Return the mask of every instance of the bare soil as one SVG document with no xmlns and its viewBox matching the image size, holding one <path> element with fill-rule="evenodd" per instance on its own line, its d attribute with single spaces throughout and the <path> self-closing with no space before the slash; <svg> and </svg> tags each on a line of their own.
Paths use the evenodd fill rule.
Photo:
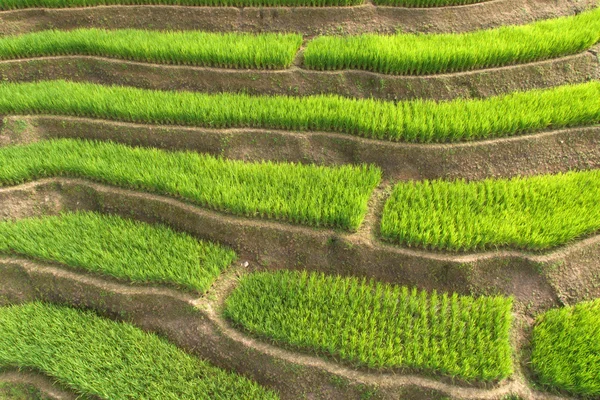
<svg viewBox="0 0 600 400">
<path fill-rule="evenodd" d="M 513 92 L 585 82 L 600 77 L 600 68 L 597 56 L 588 51 L 577 55 L 532 63 L 458 73 L 423 76 L 395 76 L 355 70 L 337 71 L 317 71 L 303 69 L 295 66 L 285 70 L 241 70 L 152 64 L 98 57 L 82 56 L 66 56 L 0 61 L 0 77 L 3 81 L 22 82 L 57 79 L 104 84 L 116 84 L 148 89 L 200 91 L 209 93 L 232 92 L 267 95 L 296 95 L 337 94 L 355 98 L 368 97 L 392 100 L 404 100 L 418 98 L 445 100 L 457 98 L 481 98 Z"/>
<path fill-rule="evenodd" d="M 0 35 L 16 34 L 49 29 L 72 29 L 82 27 L 93 27 L 113 29 L 128 28 L 171 30 L 237 31 L 248 32 L 298 32 L 308 36 L 320 34 L 355 34 L 369 32 L 385 33 L 404 32 L 461 32 L 496 27 L 509 24 L 522 24 L 536 20 L 574 14 L 595 6 L 595 0 L 493 0 L 477 4 L 454 7 L 428 8 L 380 7 L 369 4 L 352 7 L 283 7 L 261 8 L 150 6 L 117 6 L 61 9 L 29 9 L 0 12 Z"/>
<path fill-rule="evenodd" d="M 78 118 L 47 116 L 13 116 L 4 118 L 4 123 L 0 127 L 0 146 L 31 143 L 40 140 L 58 138 L 69 138 L 109 140 L 135 146 L 155 147 L 170 150 L 183 150 L 194 151 L 248 161 L 265 160 L 333 165 L 371 163 L 380 166 L 387 180 L 454 178 L 476 179 L 521 176 L 598 168 L 600 164 L 600 126 L 543 132 L 493 140 L 448 144 L 415 144 L 366 139 L 351 135 L 319 132 L 306 132 L 300 133 L 272 130 L 248 129 L 229 129 L 225 130 L 156 125 L 144 125 Z"/>
</svg>

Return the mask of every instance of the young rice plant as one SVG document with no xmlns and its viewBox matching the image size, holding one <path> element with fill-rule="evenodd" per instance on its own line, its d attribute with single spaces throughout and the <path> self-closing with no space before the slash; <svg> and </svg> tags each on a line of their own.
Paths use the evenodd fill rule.
<svg viewBox="0 0 600 400">
<path fill-rule="evenodd" d="M 404 368 L 439 373 L 466 380 L 495 381 L 508 377 L 512 372 L 510 335 L 512 299 L 500 297 L 474 297 L 432 293 L 354 278 L 347 278 L 285 271 L 276 273 L 256 273 L 242 277 L 238 287 L 226 301 L 225 315 L 248 332 L 286 344 L 326 354 L 358 365 L 376 369 L 393 369 Z"/>
<path fill-rule="evenodd" d="M 598 398 L 600 394 L 600 298 L 592 301 L 580 303 L 574 306 L 551 310 L 539 317 L 533 332 L 531 361 L 539 382 L 546 386 L 567 391 L 571 393 L 589 398 Z"/>
<path fill-rule="evenodd" d="M 91 395 L 106 399 L 170 399 L 174 400 L 193 399 L 245 399 L 277 399 L 277 395 L 244 378 L 220 369 L 189 355 L 155 335 L 147 333 L 128 324 L 115 322 L 97 316 L 92 313 L 38 303 L 31 303 L 27 305 L 0 307 L 0 367 L 32 368 L 40 371 L 81 394 Z"/>
<path fill-rule="evenodd" d="M 359 69 L 387 74 L 418 75 L 456 72 L 530 62 L 569 55 L 581 52 L 589 48 L 600 40 L 600 8 L 573 16 L 547 20 L 520 26 L 507 26 L 493 29 L 457 34 L 403 34 L 387 35 L 367 34 L 356 36 L 321 36 L 309 42 L 304 53 L 304 63 L 307 68 L 321 70 Z"/>
<path fill-rule="evenodd" d="M 399 244 L 444 250 L 461 250 L 468 251 L 507 247 L 534 250 L 544 250 L 565 244 L 577 238 L 597 232 L 600 228 L 600 170 L 578 172 L 507 179 L 491 179 L 469 182 L 463 180 L 443 181 L 400 182 L 394 189 L 384 208 L 381 224 L 381 234 L 385 239 Z"/>
<path fill-rule="evenodd" d="M 224 269 L 232 263 L 236 256 L 233 251 L 214 244 L 197 240 L 186 234 L 176 232 L 163 225 L 151 225 L 119 217 L 86 212 L 31 218 L 16 221 L 0 221 L 0 252 L 27 256 L 47 261 L 56 261 L 73 267 L 107 274 L 123 279 L 139 282 L 154 282 L 175 284 L 204 293 Z"/>
<path fill-rule="evenodd" d="M 77 29 L 69 31 L 51 30 L 0 38 L 0 59 L 10 59 L 66 55 L 79 55 L 100 56 L 145 62 L 213 67 L 234 68 L 279 69 L 289 67 L 302 43 L 302 36 L 297 34 L 283 34 L 213 33 L 193 31 L 177 31 L 165 32 L 129 29 L 125 30 Z"/>
<path fill-rule="evenodd" d="M 155 149 L 131 147 L 115 143 L 62 139 L 35 143 L 30 145 L 0 148 L 0 185 L 13 185 L 45 177 L 65 176 L 86 178 L 123 187 L 176 196 L 211 209 L 251 217 L 263 217 L 307 225 L 335 227 L 348 230 L 357 230 L 365 215 L 368 199 L 381 178 L 381 171 L 373 166 L 355 166 L 325 167 L 321 166 L 264 162 L 249 163 L 224 159 L 190 152 L 171 152 Z"/>
<path fill-rule="evenodd" d="M 353 99 L 329 95 L 298 97 L 276 96 L 251 96 L 244 94 L 206 94 L 190 92 L 156 91 L 125 87 L 58 81 L 28 83 L 0 83 L 0 114 L 50 114 L 108 119 L 141 123 L 175 124 L 219 128 L 243 127 L 300 131 L 322 131 L 346 133 L 374 139 L 413 142 L 452 142 L 508 136 L 547 129 L 596 124 L 600 122 L 600 82 L 594 81 L 585 84 L 569 85 L 543 90 L 535 90 L 476 100 L 459 99 L 441 102 L 426 100 L 403 101 L 398 103 L 371 99 Z"/>
</svg>

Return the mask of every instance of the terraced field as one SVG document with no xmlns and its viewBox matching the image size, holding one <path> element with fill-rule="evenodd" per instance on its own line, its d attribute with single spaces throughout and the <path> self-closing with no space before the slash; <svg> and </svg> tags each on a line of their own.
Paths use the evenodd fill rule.
<svg viewBox="0 0 600 400">
<path fill-rule="evenodd" d="M 600 391 L 600 5 L 594 0 L 85 0 L 0 0 L 0 399 L 490 399 L 597 399 Z"/>
</svg>

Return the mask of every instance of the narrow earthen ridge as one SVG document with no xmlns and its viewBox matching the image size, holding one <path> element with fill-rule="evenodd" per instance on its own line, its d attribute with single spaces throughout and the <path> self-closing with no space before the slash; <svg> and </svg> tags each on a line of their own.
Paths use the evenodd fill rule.
<svg viewBox="0 0 600 400">
<path fill-rule="evenodd" d="M 404 100 L 418 98 L 445 100 L 457 98 L 481 98 L 513 92 L 586 82 L 597 76 L 600 70 L 597 56 L 587 51 L 576 55 L 530 63 L 458 73 L 421 76 L 397 76 L 354 70 L 330 71 L 318 71 L 303 69 L 295 66 L 284 70 L 258 70 L 211 68 L 155 64 L 100 57 L 74 55 L 0 61 L 0 75 L 4 81 L 21 82 L 60 79 L 109 85 L 116 84 L 148 89 L 201 91 L 210 93 L 231 92 L 245 92 L 251 94 L 274 95 L 298 95 L 337 94 L 354 98 L 369 97 L 393 100 Z"/>
<path fill-rule="evenodd" d="M 321 132 L 296 132 L 254 129 L 215 129 L 157 125 L 145 125 L 92 119 L 52 116 L 12 116 L 4 118 L 4 123 L 0 125 L 0 147 L 5 146 L 30 143 L 40 140 L 62 138 L 109 140 L 130 145 L 152 147 L 168 150 L 194 151 L 248 161 L 265 160 L 335 165 L 369 163 L 379 166 L 387 179 L 394 181 L 409 179 L 448 179 L 459 178 L 474 179 L 510 177 L 600 168 L 600 126 L 551 131 L 490 140 L 445 144 L 411 144 L 361 138 L 353 135 Z"/>
<path fill-rule="evenodd" d="M 78 396 L 59 387 L 48 377 L 42 374 L 28 371 L 12 371 L 8 371 L 0 372 L 0 382 L 12 384 L 18 384 L 30 386 L 36 388 L 44 397 L 44 399 L 59 400 L 76 400 Z M 2 294 L 2 289 L 0 289 L 0 297 Z M 9 285 L 11 282 L 7 282 Z"/>
<path fill-rule="evenodd" d="M 354 234 L 325 229 L 315 229 L 266 220 L 251 219 L 224 214 L 200 208 L 172 198 L 107 186 L 80 179 L 54 178 L 0 189 L 0 218 L 20 218 L 37 215 L 56 214 L 62 211 L 87 210 L 110 213 L 154 223 L 162 223 L 200 238 L 229 246 L 243 258 L 256 263 L 258 268 L 267 270 L 290 269 L 304 269 L 344 275 L 363 276 L 382 281 L 434 290 L 471 294 L 496 293 L 516 297 L 517 308 L 533 313 L 561 304 L 569 304 L 600 296 L 600 288 L 597 261 L 600 256 L 600 235 L 588 238 L 549 253 L 536 255 L 518 251 L 496 251 L 472 254 L 450 254 L 408 249 L 383 243 L 373 236 L 361 232 Z"/>
<path fill-rule="evenodd" d="M 244 272 L 239 267 L 226 271 L 205 298 L 191 299 L 173 290 L 117 283 L 91 274 L 70 271 L 58 266 L 15 257 L 0 257 L 0 271 L 6 279 L 0 290 L 0 295 L 13 304 L 37 300 L 92 309 L 102 315 L 129 322 L 165 337 L 180 347 L 218 366 L 244 375 L 266 386 L 276 389 L 284 399 L 297 399 L 303 396 L 316 399 L 331 399 L 335 398 L 358 399 L 367 392 L 375 393 L 375 398 L 394 399 L 401 395 L 403 399 L 440 399 L 449 396 L 456 399 L 499 399 L 508 394 L 518 394 L 527 399 L 560 399 L 543 393 L 536 392 L 527 386 L 517 363 L 515 376 L 498 386 L 489 388 L 463 387 L 432 378 L 416 375 L 367 372 L 349 368 L 337 363 L 314 356 L 292 352 L 250 337 L 234 329 L 221 317 L 224 300 L 236 284 L 238 275 Z"/>
<path fill-rule="evenodd" d="M 273 7 L 261 8 L 153 6 L 116 6 L 58 9 L 29 9 L 0 12 L 0 35 L 15 34 L 50 29 L 70 29 L 82 27 L 94 27 L 114 29 L 121 28 L 222 31 L 263 32 L 298 32 L 309 36 L 328 33 L 357 34 L 367 32 L 392 33 L 399 31 L 408 32 L 462 32 L 501 26 L 509 24 L 524 24 L 532 21 L 577 13 L 595 6 L 597 0 L 492 0 L 481 3 L 463 6 L 434 8 L 379 7 L 368 4 L 351 7 Z"/>
</svg>

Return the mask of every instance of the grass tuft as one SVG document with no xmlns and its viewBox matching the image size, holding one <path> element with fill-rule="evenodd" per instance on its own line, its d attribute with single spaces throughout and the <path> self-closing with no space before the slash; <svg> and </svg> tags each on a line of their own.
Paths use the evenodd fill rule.
<svg viewBox="0 0 600 400">
<path fill-rule="evenodd" d="M 473 297 L 422 292 L 412 289 L 353 278 L 347 278 L 286 271 L 275 273 L 256 273 L 242 277 L 239 286 L 226 301 L 225 315 L 239 325 L 250 332 L 282 343 L 323 353 L 363 366 L 376 369 L 406 368 L 439 373 L 467 380 L 493 381 L 508 377 L 512 372 L 510 335 L 512 299 L 499 297 Z"/>
<path fill-rule="evenodd" d="M 546 20 L 519 26 L 507 26 L 493 29 L 457 34 L 402 34 L 388 35 L 366 34 L 355 36 L 321 36 L 309 42 L 304 53 L 304 63 L 307 68 L 321 70 L 359 69 L 387 74 L 418 75 L 448 73 L 531 62 L 574 54 L 588 49 L 600 40 L 600 8 L 573 16 Z M 388 0 L 392 3 L 398 0 Z"/>
<path fill-rule="evenodd" d="M 79 212 L 38 218 L 30 218 L 17 221 L 0 221 L 0 252 L 27 256 L 46 261 L 55 261 L 77 268 L 108 274 L 119 278 L 137 282 L 173 283 L 200 292 L 205 292 L 224 269 L 232 263 L 236 256 L 233 251 L 211 243 L 197 240 L 186 234 L 176 232 L 163 225 L 152 225 L 118 217 L 87 212 Z"/>
<path fill-rule="evenodd" d="M 189 92 L 156 91 L 125 87 L 58 81 L 28 83 L 0 83 L 0 114 L 50 114 L 108 119 L 141 123 L 153 123 L 198 126 L 213 128 L 254 128 L 338 132 L 378 139 L 411 142 L 455 142 L 509 136 L 547 129 L 600 124 L 600 82 L 594 81 L 585 84 L 567 85 L 551 89 L 520 92 L 485 99 L 469 100 L 460 99 L 441 102 L 422 100 L 395 102 L 369 99 L 352 99 L 328 95 L 300 97 L 274 96 L 251 96 L 244 94 L 206 94 Z"/>
<path fill-rule="evenodd" d="M 443 181 L 402 182 L 397 184 L 384 208 L 381 224 L 381 237 L 395 243 L 441 250 L 468 251 L 507 247 L 532 250 L 547 250 L 600 230 L 600 169 L 552 175 L 545 175 L 507 179 L 491 179 L 469 182 L 463 180 Z"/>
<path fill-rule="evenodd" d="M 547 386 L 591 398 L 598 398 L 600 394 L 600 298 L 592 301 L 580 303 L 574 306 L 551 310 L 539 317 L 533 331 L 531 361 L 539 382 Z"/>
<path fill-rule="evenodd" d="M 355 166 L 325 167 L 321 166 L 264 162 L 249 163 L 224 159 L 190 152 L 169 152 L 157 149 L 137 148 L 115 143 L 62 139 L 36 143 L 29 145 L 0 148 L 0 185 L 14 185 L 41 178 L 59 176 L 80 177 L 128 188 L 176 196 L 214 210 L 251 217 L 277 219 L 305 225 L 334 227 L 349 230 L 356 230 L 364 220 L 370 195 L 381 179 L 381 170 L 372 166 Z"/>
<path fill-rule="evenodd" d="M 15 36 L 0 37 L 0 59 L 10 59 L 66 55 L 78 55 L 101 56 L 144 62 L 226 68 L 279 69 L 290 67 L 302 43 L 302 36 L 297 34 L 289 34 L 267 33 L 263 34 L 233 33 L 213 33 L 193 31 L 178 31 L 164 32 L 128 29 L 124 30 L 78 29 L 69 31 L 50 30 Z"/>
<path fill-rule="evenodd" d="M 38 303 L 0 308 L 0 366 L 33 368 L 39 370 L 79 393 L 98 396 L 107 399 L 224 399 L 277 399 L 275 394 L 244 378 L 224 371 L 189 355 L 155 335 L 147 333 L 128 324 L 114 322 L 97 316 L 92 313 Z"/>
</svg>

